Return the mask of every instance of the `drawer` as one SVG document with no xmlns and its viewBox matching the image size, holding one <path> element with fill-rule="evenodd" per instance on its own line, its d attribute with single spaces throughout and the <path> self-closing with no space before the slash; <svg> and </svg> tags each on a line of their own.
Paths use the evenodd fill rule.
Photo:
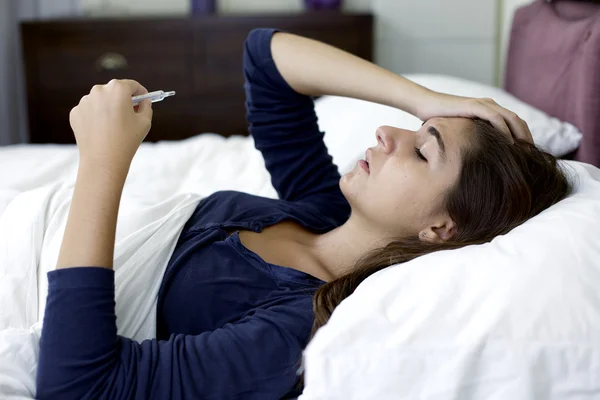
<svg viewBox="0 0 600 400">
<path fill-rule="evenodd" d="M 201 133 L 210 132 L 218 133 L 224 136 L 247 134 L 247 125 L 244 117 L 245 112 L 243 92 L 238 95 L 229 96 L 218 99 L 213 97 L 209 98 L 205 96 L 176 96 L 154 105 L 152 128 L 145 141 L 174 140 L 184 139 Z M 74 143 L 74 137 L 69 122 L 69 112 L 78 103 L 78 99 L 66 97 L 54 101 L 50 98 L 40 97 L 36 104 L 32 105 L 37 112 L 34 119 L 30 120 L 31 143 Z"/>
<path fill-rule="evenodd" d="M 243 85 L 244 81 L 242 64 L 243 58 L 243 44 L 250 29 L 243 26 L 236 26 L 235 30 L 228 27 L 221 27 L 199 26 L 195 33 L 196 37 L 194 52 L 197 67 L 193 72 L 193 87 L 196 92 L 208 93 L 212 96 L 217 96 L 224 91 L 234 91 L 243 93 Z"/>
<path fill-rule="evenodd" d="M 128 78 L 137 80 L 151 91 L 159 89 L 174 90 L 183 93 L 188 90 L 192 72 L 193 61 L 192 57 L 193 37 L 188 26 L 168 21 L 162 21 L 156 25 L 142 20 L 125 24 L 118 21 L 97 23 L 90 21 L 83 23 L 61 24 L 48 24 L 38 27 L 41 31 L 35 36 L 39 42 L 35 49 L 36 69 L 35 76 L 48 92 L 71 92 L 83 95 L 95 84 L 108 82 L 112 78 Z"/>
<path fill-rule="evenodd" d="M 21 28 L 27 89 L 30 141 L 37 143 L 75 143 L 68 119 L 70 110 L 94 84 L 103 84 L 114 78 L 129 78 L 137 80 L 150 90 L 176 90 L 177 95 L 155 105 L 152 128 L 147 139 L 151 141 L 181 139 L 205 132 L 212 132 L 227 136 L 234 134 L 248 134 L 245 116 L 242 61 L 244 40 L 252 28 L 274 26 L 286 31 L 303 35 L 328 42 L 370 60 L 372 48 L 372 16 L 363 14 L 355 15 L 322 12 L 287 15 L 239 16 L 222 16 L 216 15 L 186 18 L 71 19 L 21 22 Z"/>
<path fill-rule="evenodd" d="M 146 140 L 150 141 L 165 140 L 179 140 L 202 133 L 217 133 L 223 136 L 242 135 L 247 135 L 247 125 L 244 118 L 245 109 L 243 99 L 225 99 L 221 100 L 197 98 L 186 102 L 166 104 L 164 108 L 157 105 L 154 109 L 154 114 L 152 128 Z"/>
<path fill-rule="evenodd" d="M 29 124 L 30 135 L 29 139 L 31 143 L 45 143 L 68 144 L 75 143 L 75 139 L 69 123 L 69 113 L 75 104 L 71 105 L 63 102 L 49 103 L 42 106 L 36 106 L 35 119 L 30 119 Z"/>
<path fill-rule="evenodd" d="M 244 79 L 242 69 L 244 42 L 249 32 L 254 28 L 261 26 L 269 26 L 269 22 L 259 18 L 251 18 L 239 19 L 233 18 L 226 24 L 214 25 L 208 24 L 197 27 L 195 34 L 194 57 L 200 67 L 195 68 L 193 72 L 193 82 L 194 90 L 208 93 L 218 96 L 221 91 L 235 91 L 243 87 Z M 282 29 L 282 30 L 315 39 L 335 46 L 366 59 L 371 59 L 371 51 L 370 46 L 364 46 L 364 38 L 370 32 L 353 29 L 352 25 L 348 26 L 344 20 L 328 24 L 295 24 L 293 18 L 281 17 L 281 21 L 289 21 L 289 26 Z"/>
</svg>

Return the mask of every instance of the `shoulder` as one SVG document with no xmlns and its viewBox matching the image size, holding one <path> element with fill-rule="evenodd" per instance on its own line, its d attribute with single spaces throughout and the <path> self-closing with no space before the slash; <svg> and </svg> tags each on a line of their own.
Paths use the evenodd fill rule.
<svg viewBox="0 0 600 400">
<path fill-rule="evenodd" d="M 234 191 L 219 191 L 203 199 L 198 205 L 194 213 L 190 219 L 194 225 L 201 226 L 209 224 L 223 224 L 228 222 L 232 222 L 246 220 L 249 213 L 255 218 L 260 218 L 262 213 L 268 212 L 279 200 L 254 195 L 242 192 Z"/>
<path fill-rule="evenodd" d="M 291 218 L 296 220 L 308 228 L 320 232 L 326 232 L 343 224 L 347 219 L 350 213 L 348 204 L 343 196 L 327 196 L 299 201 L 289 201 L 264 197 L 236 191 L 219 191 L 205 198 L 200 202 L 183 229 L 184 233 L 192 229 L 226 226 L 257 230 L 282 219 Z"/>
</svg>

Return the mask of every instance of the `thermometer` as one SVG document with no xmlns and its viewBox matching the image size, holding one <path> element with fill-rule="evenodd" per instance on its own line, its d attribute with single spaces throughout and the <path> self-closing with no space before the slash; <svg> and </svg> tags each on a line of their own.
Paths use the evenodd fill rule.
<svg viewBox="0 0 600 400">
<path fill-rule="evenodd" d="M 173 96 L 177 93 L 174 91 L 170 91 L 166 92 L 161 90 L 158 91 L 150 92 L 146 94 L 135 96 L 132 97 L 133 106 L 137 106 L 142 101 L 147 99 L 151 100 L 152 103 L 159 102 L 170 96 Z"/>
</svg>

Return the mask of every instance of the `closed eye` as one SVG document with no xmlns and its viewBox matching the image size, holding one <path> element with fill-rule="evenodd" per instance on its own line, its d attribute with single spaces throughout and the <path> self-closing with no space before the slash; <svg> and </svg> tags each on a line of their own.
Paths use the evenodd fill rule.
<svg viewBox="0 0 600 400">
<path fill-rule="evenodd" d="M 413 149 L 415 150 L 415 154 L 422 160 L 426 162 L 428 161 L 423 155 L 419 149 L 417 148 Z"/>
</svg>

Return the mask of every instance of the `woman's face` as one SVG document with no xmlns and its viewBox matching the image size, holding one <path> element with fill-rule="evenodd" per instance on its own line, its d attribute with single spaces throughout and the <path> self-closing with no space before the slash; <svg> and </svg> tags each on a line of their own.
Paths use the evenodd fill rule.
<svg viewBox="0 0 600 400">
<path fill-rule="evenodd" d="M 361 219 L 371 231 L 377 234 L 392 238 L 418 236 L 436 241 L 445 240 L 452 236 L 455 230 L 454 224 L 442 205 L 446 191 L 455 183 L 458 178 L 461 166 L 461 149 L 467 147 L 471 134 L 471 120 L 464 118 L 434 118 L 429 120 L 416 132 L 387 126 L 380 126 L 376 132 L 378 145 L 367 149 L 364 160 L 359 161 L 350 172 L 344 175 L 340 182 L 342 191 L 352 207 L 352 217 Z"/>
</svg>

